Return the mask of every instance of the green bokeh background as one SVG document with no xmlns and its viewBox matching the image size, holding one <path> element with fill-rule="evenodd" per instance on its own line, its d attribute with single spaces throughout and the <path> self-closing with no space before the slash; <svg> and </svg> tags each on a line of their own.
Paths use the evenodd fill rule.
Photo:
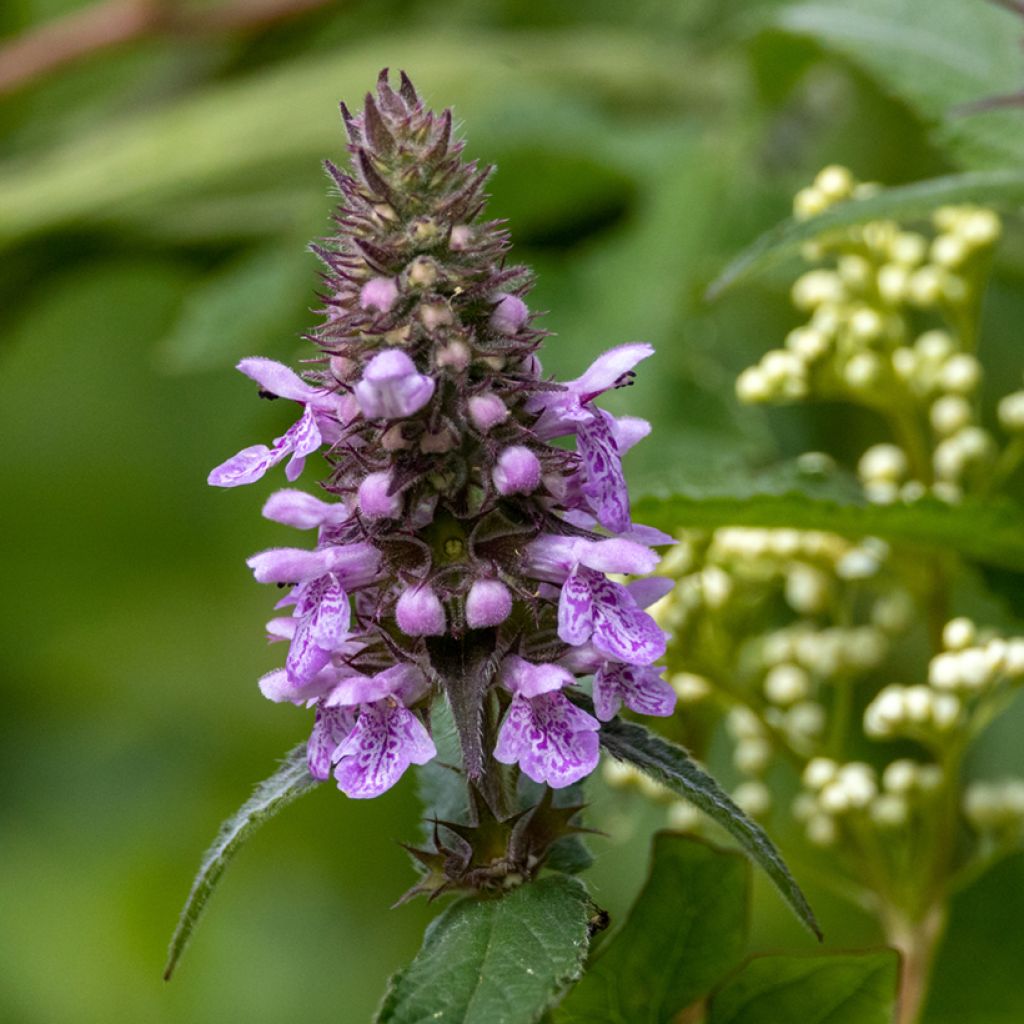
<svg viewBox="0 0 1024 1024">
<path fill-rule="evenodd" d="M 231 866 L 177 978 L 168 986 L 160 978 L 165 947 L 200 854 L 221 821 L 309 727 L 303 712 L 262 701 L 254 681 L 281 659 L 261 633 L 273 599 L 244 569 L 245 555 L 284 539 L 257 511 L 279 478 L 227 493 L 206 488 L 206 471 L 238 448 L 280 434 L 290 411 L 260 401 L 231 366 L 241 355 L 300 356 L 317 275 L 303 242 L 325 229 L 329 202 L 319 159 L 345 157 L 335 102 L 357 104 L 383 65 L 406 68 L 433 105 L 455 104 L 475 155 L 497 163 L 492 211 L 509 219 L 519 258 L 539 271 L 532 307 L 549 311 L 546 369 L 573 376 L 610 344 L 643 337 L 658 347 L 635 387 L 611 402 L 653 419 L 657 433 L 631 457 L 630 473 L 639 483 L 669 474 L 696 484 L 808 448 L 827 447 L 848 459 L 880 431 L 859 417 L 838 430 L 837 410 L 741 410 L 731 396 L 734 374 L 798 322 L 785 301 L 786 272 L 757 281 L 709 307 L 701 298 L 707 283 L 739 247 L 787 213 L 790 195 L 827 162 L 846 162 L 861 179 L 906 182 L 953 167 L 916 113 L 852 63 L 807 41 L 758 27 L 780 4 L 723 0 L 552 3 L 548 0 L 346 0 L 261 33 L 149 38 L 67 69 L 0 100 L 0 426 L 3 485 L 0 764 L 0 1021 L 21 1024 L 137 1022 L 356 1022 L 368 1020 L 389 974 L 412 955 L 433 909 L 420 904 L 387 910 L 413 877 L 398 840 L 416 837 L 418 812 L 409 779 L 381 800 L 358 804 L 323 786 L 266 827 Z M 959 901 L 928 1021 L 1020 1022 L 1024 870 L 1014 859 Z M 652 811 L 639 820 L 618 798 L 598 792 L 594 813 L 609 833 L 591 877 L 598 900 L 619 913 L 641 881 Z M 991 399 L 1020 378 L 1020 235 L 1012 225 L 985 318 Z M 755 907 L 756 947 L 809 947 L 810 941 L 764 888 Z M 877 942 L 872 925 L 809 887 L 833 946 Z M 0 7 L 0 33 L 12 35 L 80 6 L 71 0 L 15 0 Z M 1021 771 L 1020 730 L 1014 722 L 991 734 L 982 751 L 987 773 Z"/>
</svg>

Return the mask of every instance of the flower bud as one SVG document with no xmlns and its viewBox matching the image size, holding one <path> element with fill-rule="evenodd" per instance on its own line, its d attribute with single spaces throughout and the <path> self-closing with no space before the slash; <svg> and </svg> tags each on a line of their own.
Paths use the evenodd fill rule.
<svg viewBox="0 0 1024 1024">
<path fill-rule="evenodd" d="M 431 636 L 444 635 L 446 628 L 446 619 L 444 609 L 438 597 L 428 584 L 404 589 L 396 604 L 395 612 L 398 625 L 402 632 L 409 636 Z"/>
<path fill-rule="evenodd" d="M 492 479 L 497 490 L 501 495 L 526 494 L 536 490 L 540 482 L 541 470 L 539 461 L 534 453 L 527 447 L 518 445 L 506 448 L 502 451 L 492 472 Z"/>
<path fill-rule="evenodd" d="M 386 349 L 373 357 L 365 367 L 362 378 L 354 387 L 355 399 L 366 418 L 401 418 L 409 416 L 423 408 L 434 395 L 435 383 L 431 378 L 418 373 L 412 360 L 406 353 L 396 349 Z"/>
<path fill-rule="evenodd" d="M 370 309 L 385 313 L 390 310 L 398 296 L 398 286 L 393 278 L 377 277 L 371 279 L 364 284 L 360 292 L 359 304 L 362 309 Z"/>
<path fill-rule="evenodd" d="M 484 628 L 498 625 L 506 620 L 511 612 L 513 601 L 509 588 L 498 579 L 478 579 L 472 585 L 466 599 L 466 620 L 471 629 Z"/>
<path fill-rule="evenodd" d="M 490 326 L 497 333 L 511 336 L 517 334 L 526 322 L 528 318 L 529 312 L 525 302 L 517 296 L 507 294 L 496 296 L 496 305 L 490 316 Z"/>
<path fill-rule="evenodd" d="M 363 517 L 368 519 L 395 518 L 400 514 L 403 505 L 401 496 L 396 493 L 389 493 L 391 485 L 391 474 L 387 470 L 370 474 L 360 483 L 357 494 L 359 508 Z"/>
<path fill-rule="evenodd" d="M 495 426 L 505 421 L 510 414 L 503 400 L 491 392 L 471 397 L 468 402 L 469 417 L 474 427 L 482 433 L 486 433 Z"/>
</svg>

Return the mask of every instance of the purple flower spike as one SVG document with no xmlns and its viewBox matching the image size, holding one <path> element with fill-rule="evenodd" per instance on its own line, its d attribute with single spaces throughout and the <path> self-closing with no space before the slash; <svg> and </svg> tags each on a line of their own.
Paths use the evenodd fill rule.
<svg viewBox="0 0 1024 1024">
<path fill-rule="evenodd" d="M 369 474 L 361 483 L 358 490 L 358 502 L 361 514 L 367 519 L 395 518 L 400 514 L 402 507 L 402 500 L 399 494 L 390 493 L 392 476 L 388 470 Z"/>
<path fill-rule="evenodd" d="M 600 721 L 607 721 L 613 718 L 623 703 L 637 713 L 662 717 L 667 717 L 673 713 L 677 699 L 675 691 L 662 677 L 663 669 L 655 667 L 641 667 L 609 662 L 602 666 L 595 674 L 593 692 L 595 711 Z"/>
<path fill-rule="evenodd" d="M 362 309 L 373 309 L 383 313 L 388 312 L 398 297 L 398 289 L 397 284 L 393 278 L 376 277 L 368 281 L 360 290 L 359 304 Z"/>
<path fill-rule="evenodd" d="M 599 720 L 572 703 L 570 686 L 593 674 L 597 717 L 608 721 L 623 706 L 646 714 L 667 715 L 675 698 L 653 663 L 664 653 L 665 637 L 645 608 L 664 595 L 673 582 L 639 578 L 623 586 L 610 576 L 650 577 L 659 559 L 653 548 L 672 539 L 633 522 L 621 457 L 651 429 L 643 419 L 613 416 L 596 405 L 602 394 L 631 382 L 635 366 L 653 353 L 646 343 L 623 344 L 599 356 L 582 375 L 561 385 L 544 376 L 538 351 L 546 332 L 535 327 L 528 303 L 532 274 L 508 259 L 508 232 L 485 212 L 487 169 L 463 160 L 450 115 L 429 112 L 405 76 L 397 92 L 383 75 L 362 112 L 345 111 L 352 173 L 327 165 L 341 198 L 332 234 L 313 247 L 325 266 L 322 319 L 309 333 L 319 350 L 300 373 L 272 360 L 250 357 L 237 366 L 264 394 L 298 404 L 297 421 L 271 444 L 246 447 L 210 473 L 210 484 L 228 488 L 256 481 L 278 463 L 294 481 L 317 451 L 328 465 L 315 496 L 290 489 L 276 491 L 263 506 L 267 519 L 314 533 L 313 548 L 279 547 L 256 554 L 248 562 L 257 580 L 286 588 L 267 627 L 268 639 L 286 643 L 285 665 L 259 683 L 265 697 L 317 710 L 308 750 L 310 772 L 320 780 L 333 771 L 341 790 L 356 798 L 377 796 L 436 753 L 427 726 L 433 700 L 448 697 L 468 778 L 480 781 L 501 761 L 550 786 L 569 786 L 597 766 Z M 498 700 L 508 707 L 496 738 L 486 711 Z"/>
<path fill-rule="evenodd" d="M 512 446 L 503 450 L 492 473 L 492 477 L 496 488 L 502 495 L 523 494 L 532 493 L 540 484 L 541 470 L 539 461 L 532 451 L 524 446 Z"/>
<path fill-rule="evenodd" d="M 527 321 L 529 312 L 525 302 L 517 296 L 505 294 L 497 298 L 497 303 L 490 317 L 490 326 L 498 333 L 511 336 L 517 334 Z"/>
<path fill-rule="evenodd" d="M 351 798 L 362 799 L 379 796 L 393 786 L 411 764 L 425 764 L 437 755 L 436 748 L 425 727 L 415 714 L 393 700 L 382 700 L 362 707 L 355 727 L 335 752 L 337 764 L 334 772 L 339 788 Z"/>
<path fill-rule="evenodd" d="M 396 603 L 395 611 L 397 623 L 402 632 L 411 637 L 444 635 L 446 628 L 446 619 L 444 609 L 438 597 L 428 584 L 404 590 Z"/>
<path fill-rule="evenodd" d="M 364 416 L 371 419 L 395 419 L 408 417 L 419 411 L 429 402 L 435 391 L 435 382 L 429 377 L 418 373 L 414 363 L 406 353 L 397 349 L 386 349 L 373 357 L 365 368 L 362 378 L 354 387 L 355 398 Z"/>
<path fill-rule="evenodd" d="M 498 625 L 506 620 L 511 613 L 513 602 L 512 595 L 508 587 L 499 580 L 489 579 L 483 579 L 474 581 L 466 598 L 466 620 L 470 628 L 484 628 Z"/>
</svg>

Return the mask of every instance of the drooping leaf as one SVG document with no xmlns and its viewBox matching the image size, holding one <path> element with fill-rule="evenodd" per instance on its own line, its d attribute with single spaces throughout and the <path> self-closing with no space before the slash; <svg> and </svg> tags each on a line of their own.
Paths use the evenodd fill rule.
<svg viewBox="0 0 1024 1024">
<path fill-rule="evenodd" d="M 208 901 L 228 864 L 243 843 L 267 820 L 300 796 L 314 788 L 317 782 L 310 774 L 306 762 L 306 744 L 301 744 L 287 754 L 276 772 L 257 786 L 253 794 L 232 818 L 225 821 L 215 841 L 205 853 L 171 941 L 164 977 L 169 979 L 186 947 Z"/>
<path fill-rule="evenodd" d="M 762 868 L 799 919 L 820 939 L 822 934 L 812 910 L 779 853 L 763 829 L 742 812 L 714 779 L 699 767 L 682 748 L 653 733 L 641 725 L 616 718 L 602 725 L 599 735 L 602 746 L 614 756 L 639 768 L 674 792 L 687 799 L 730 834 L 757 865 Z M 575 694 L 571 697 L 586 710 L 592 711 L 592 703 L 588 698 Z"/>
<path fill-rule="evenodd" d="M 771 25 L 793 34 L 811 38 L 855 63 L 890 93 L 907 103 L 932 127 L 934 137 L 972 167 L 1019 165 L 1024 157 L 1024 111 L 1008 109 L 969 114 L 963 106 L 1021 88 L 1020 42 L 1024 21 L 993 3 L 965 3 L 961 0 L 859 0 L 855 5 L 843 0 L 816 0 L 782 6 L 769 17 Z"/>
<path fill-rule="evenodd" d="M 708 299 L 716 298 L 733 285 L 771 267 L 797 252 L 803 243 L 831 231 L 880 219 L 912 220 L 926 217 L 938 207 L 946 204 L 977 203 L 1000 207 L 1019 207 L 1024 201 L 1024 171 L 1012 169 L 967 172 L 885 189 L 872 196 L 842 202 L 817 216 L 804 220 L 788 219 L 763 234 L 731 261 L 707 290 Z"/>
<path fill-rule="evenodd" d="M 581 975 L 588 946 L 588 924 L 594 909 L 581 882 L 563 875 L 550 875 L 497 898 L 465 898 L 447 908 L 428 928 L 421 950 L 410 965 L 394 977 L 376 1018 L 377 1024 L 425 1024 L 434 1020 L 462 1024 L 531 1024 L 537 1022 L 567 984 Z"/>
<path fill-rule="evenodd" d="M 742 960 L 746 937 L 750 880 L 748 862 L 737 854 L 718 849 L 695 838 L 662 832 L 654 837 L 650 875 L 626 921 L 603 948 L 580 982 L 553 1013 L 555 1024 L 668 1024 L 683 1009 L 705 994 Z"/>
<path fill-rule="evenodd" d="M 975 561 L 1024 572 L 1024 509 L 1009 498 L 969 499 L 953 506 L 928 497 L 911 504 L 876 505 L 809 496 L 796 490 L 775 493 L 676 495 L 644 498 L 634 504 L 635 519 L 668 531 L 689 528 L 711 529 L 726 525 L 826 530 L 853 537 L 870 536 L 943 550 L 952 550 Z"/>
<path fill-rule="evenodd" d="M 781 1024 L 791 1022 L 802 1024 L 891 1024 L 894 1016 L 899 957 L 893 949 L 861 953 L 823 954 L 804 956 L 765 956 L 752 959 L 740 973 L 724 985 L 711 1001 L 708 1024 Z"/>
</svg>

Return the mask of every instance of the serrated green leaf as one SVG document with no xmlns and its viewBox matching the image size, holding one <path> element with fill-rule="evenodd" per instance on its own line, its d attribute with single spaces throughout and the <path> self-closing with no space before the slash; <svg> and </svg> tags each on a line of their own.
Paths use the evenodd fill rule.
<svg viewBox="0 0 1024 1024">
<path fill-rule="evenodd" d="M 762 828 L 745 815 L 713 778 L 700 768 L 682 748 L 653 733 L 643 726 L 616 718 L 603 724 L 598 735 L 602 746 L 614 756 L 639 768 L 674 792 L 688 800 L 725 830 L 767 875 L 799 919 L 820 939 L 822 935 L 813 911 L 776 848 Z M 584 696 L 573 694 L 572 699 L 589 712 L 593 710 L 592 702 Z"/>
<path fill-rule="evenodd" d="M 826 530 L 852 537 L 874 536 L 915 546 L 951 550 L 978 562 L 1024 572 L 1024 510 L 1012 499 L 967 499 L 955 506 L 928 498 L 909 504 L 879 505 L 839 501 L 790 490 L 782 493 L 674 495 L 642 498 L 634 504 L 634 518 L 669 532 L 683 528 L 711 529 L 727 525 Z"/>
<path fill-rule="evenodd" d="M 305 742 L 287 753 L 276 773 L 257 785 L 253 794 L 237 813 L 224 823 L 215 841 L 205 853 L 171 941 L 164 976 L 165 980 L 170 978 L 192 935 L 207 902 L 228 864 L 243 843 L 267 820 L 300 796 L 314 788 L 317 782 L 308 771 L 306 746 Z"/>
<path fill-rule="evenodd" d="M 740 962 L 745 948 L 750 884 L 749 867 L 744 858 L 690 837 L 662 832 L 654 837 L 650 874 L 625 923 L 603 948 L 581 981 L 553 1013 L 555 1024 L 669 1024 L 679 1012 L 706 993 Z"/>
<path fill-rule="evenodd" d="M 427 1024 L 437 1021 L 453 1024 L 531 1024 L 538 1021 L 566 984 L 580 976 L 588 947 L 588 924 L 593 907 L 581 882 L 563 875 L 553 875 L 523 886 L 500 898 L 465 898 L 447 908 L 428 928 L 422 948 L 413 962 L 393 978 L 376 1020 L 377 1024 Z"/>
<path fill-rule="evenodd" d="M 711 1001 L 708 1024 L 891 1024 L 895 1009 L 899 956 L 893 949 L 860 953 L 796 956 L 765 956 L 752 959 L 741 972 L 724 986 Z"/>
<path fill-rule="evenodd" d="M 970 172 L 942 177 L 886 189 L 869 197 L 842 202 L 819 215 L 802 221 L 790 218 L 763 234 L 737 256 L 708 288 L 707 297 L 713 300 L 733 285 L 771 267 L 797 252 L 803 243 L 831 231 L 880 219 L 911 220 L 926 217 L 938 207 L 947 204 L 976 203 L 1002 207 L 1018 206 L 1024 202 L 1024 172 L 1016 170 Z"/>
<path fill-rule="evenodd" d="M 845 0 L 817 0 L 785 5 L 771 15 L 770 24 L 790 33 L 810 38 L 848 58 L 879 83 L 882 88 L 907 103 L 932 126 L 935 139 L 951 148 L 965 163 L 977 167 L 997 167 L 1024 162 L 1024 111 L 1006 109 L 968 114 L 962 106 L 1021 88 L 1020 40 L 1022 29 L 1020 18 L 990 2 L 966 3 L 962 0 L 860 0 L 854 5 Z"/>
</svg>

